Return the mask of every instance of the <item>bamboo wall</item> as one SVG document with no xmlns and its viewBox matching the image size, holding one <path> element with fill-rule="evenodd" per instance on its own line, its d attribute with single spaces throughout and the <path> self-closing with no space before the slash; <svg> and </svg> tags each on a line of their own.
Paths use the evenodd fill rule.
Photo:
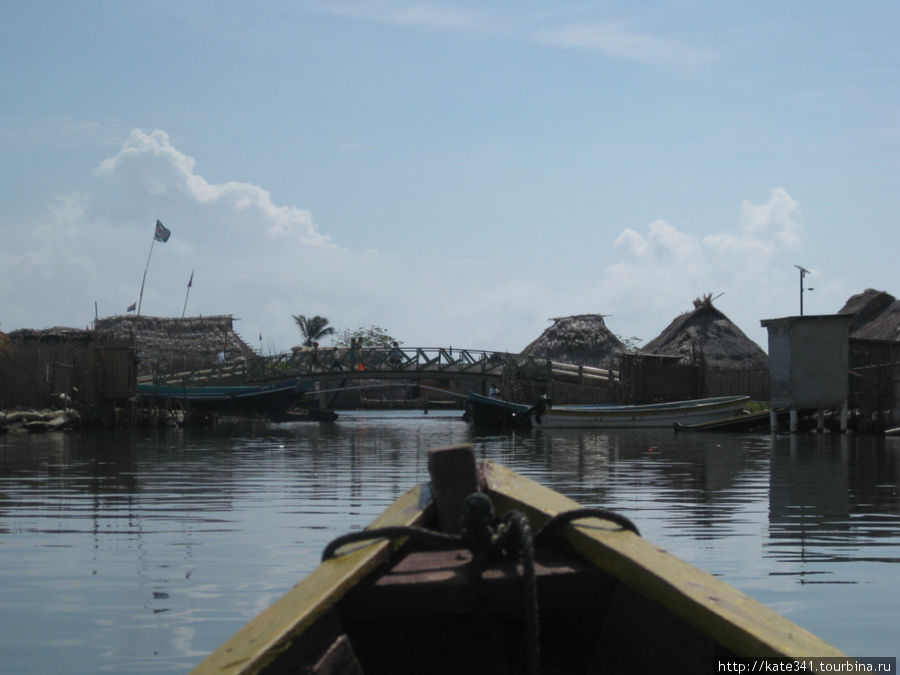
<svg viewBox="0 0 900 675">
<path fill-rule="evenodd" d="M 859 411 L 865 419 L 873 418 L 884 424 L 895 424 L 898 411 L 898 382 L 900 382 L 900 342 L 880 340 L 864 340 L 852 338 L 849 341 L 849 356 L 850 368 L 848 404 Z"/>
<path fill-rule="evenodd" d="M 702 370 L 699 366 L 681 364 L 678 357 L 641 354 L 624 354 L 620 360 L 620 373 L 622 384 L 624 403 L 633 404 L 640 404 L 699 398 L 702 396 Z"/>
<path fill-rule="evenodd" d="M 43 408 L 97 406 L 115 402 L 124 402 L 135 395 L 136 367 L 133 340 L 90 331 L 79 331 L 71 329 L 52 329 L 48 331 L 21 330 L 11 333 L 9 343 L 0 352 L 0 408 L 35 407 Z"/>
<path fill-rule="evenodd" d="M 768 369 L 753 368 L 741 369 L 731 369 L 707 367 L 704 373 L 704 395 L 709 397 L 735 395 L 748 395 L 753 401 L 770 401 L 770 375 Z"/>
<path fill-rule="evenodd" d="M 677 362 L 678 358 L 637 354 L 623 355 L 620 367 L 625 402 L 637 404 L 731 395 L 748 395 L 752 400 L 769 401 L 769 370 L 757 368 L 729 368 L 705 366 L 701 364 L 690 365 Z"/>
</svg>

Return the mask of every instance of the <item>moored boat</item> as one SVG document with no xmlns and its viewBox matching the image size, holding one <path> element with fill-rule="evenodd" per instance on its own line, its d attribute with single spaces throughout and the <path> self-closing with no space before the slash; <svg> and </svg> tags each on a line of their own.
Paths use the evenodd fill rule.
<svg viewBox="0 0 900 675">
<path fill-rule="evenodd" d="M 759 412 L 741 414 L 705 422 L 692 423 L 686 424 L 679 422 L 675 422 L 675 429 L 679 431 L 736 431 L 769 430 L 771 426 L 772 411 L 768 410 L 758 411 Z M 786 409 L 779 409 L 774 412 L 776 421 L 785 419 L 790 412 Z"/>
<path fill-rule="evenodd" d="M 728 418 L 740 414 L 745 403 L 749 400 L 749 396 L 725 396 L 708 398 L 639 405 L 555 405 L 544 412 L 540 419 L 535 418 L 535 423 L 547 428 L 568 427 L 625 428 L 672 428 L 676 423 L 693 424 Z"/>
<path fill-rule="evenodd" d="M 509 401 L 494 397 L 485 396 L 469 390 L 466 411 L 466 415 L 476 427 L 505 429 L 516 428 L 524 428 L 531 425 L 531 416 L 535 406 Z"/>
<path fill-rule="evenodd" d="M 185 408 L 221 413 L 237 414 L 248 413 L 261 413 L 282 414 L 302 399 L 313 383 L 296 379 L 290 379 L 270 383 L 255 385 L 221 386 L 191 386 L 144 384 L 137 384 L 137 396 L 145 400 L 178 404 Z"/>
<path fill-rule="evenodd" d="M 477 471 L 472 446 L 464 445 L 430 451 L 431 484 L 415 487 L 400 498 L 366 530 L 340 538 L 326 548 L 324 563 L 206 658 L 194 673 L 304 672 L 309 673 L 501 673 L 666 672 L 676 666 L 680 672 L 720 672 L 740 658 L 793 659 L 843 656 L 840 651 L 717 578 L 673 557 L 639 536 L 628 519 L 602 510 L 584 510 L 571 500 L 488 460 Z"/>
</svg>

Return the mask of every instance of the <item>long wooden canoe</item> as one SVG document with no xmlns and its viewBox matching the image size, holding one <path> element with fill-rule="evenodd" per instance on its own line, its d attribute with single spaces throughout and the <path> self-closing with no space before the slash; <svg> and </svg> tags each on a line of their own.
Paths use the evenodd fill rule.
<svg viewBox="0 0 900 675">
<path fill-rule="evenodd" d="M 268 412 L 283 413 L 303 397 L 307 390 L 311 387 L 312 381 L 304 381 L 295 378 L 266 384 L 230 386 L 194 386 L 143 384 L 137 384 L 137 397 L 145 400 L 170 403 L 177 402 L 186 408 L 232 414 Z"/>
<path fill-rule="evenodd" d="M 516 558 L 487 562 L 479 578 L 473 579 L 472 552 L 454 542 L 421 546 L 419 537 L 349 543 L 198 665 L 194 673 L 458 673 L 719 672 L 736 658 L 792 659 L 843 656 L 840 651 L 722 581 L 674 557 L 621 525 L 623 519 L 591 517 L 560 527 L 557 537 L 536 536 L 533 559 L 535 612 L 530 614 L 523 574 L 528 575 L 531 558 L 524 547 Z M 424 526 L 456 532 L 469 516 L 461 513 L 461 496 L 477 488 L 492 501 L 497 513 L 521 513 L 535 531 L 557 514 L 580 508 L 575 502 L 488 460 L 476 469 L 472 446 L 464 445 L 430 451 L 431 484 L 414 487 L 396 501 L 369 527 Z M 524 522 L 513 515 L 503 522 Z"/>
<path fill-rule="evenodd" d="M 740 413 L 748 400 L 749 396 L 724 396 L 700 399 L 636 405 L 554 405 L 546 410 L 540 418 L 535 417 L 535 423 L 544 427 L 648 428 L 672 428 L 677 422 L 685 425 L 694 424 L 732 417 Z"/>
<path fill-rule="evenodd" d="M 770 430 L 772 414 L 771 410 L 763 410 L 704 422 L 689 424 L 675 423 L 675 429 L 679 431 L 746 431 L 758 429 Z M 790 410 L 778 408 L 775 412 L 776 421 L 786 419 Z"/>
</svg>

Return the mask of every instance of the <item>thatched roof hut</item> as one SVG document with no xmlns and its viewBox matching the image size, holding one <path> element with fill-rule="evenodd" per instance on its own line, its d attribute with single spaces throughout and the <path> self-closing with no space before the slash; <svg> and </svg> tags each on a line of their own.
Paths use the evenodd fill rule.
<svg viewBox="0 0 900 675">
<path fill-rule="evenodd" d="M 217 365 L 219 352 L 224 352 L 226 362 L 253 356 L 254 352 L 234 330 L 232 315 L 199 317 L 173 318 L 127 315 L 119 315 L 98 319 L 95 323 L 95 330 L 125 336 L 134 336 L 139 364 L 138 371 L 140 375 L 156 372 L 173 372 Z"/>
<path fill-rule="evenodd" d="M 761 347 L 750 339 L 723 313 L 713 306 L 710 293 L 694 301 L 695 310 L 683 314 L 674 319 L 662 333 L 644 346 L 640 351 L 660 355 L 678 356 L 691 363 L 702 358 L 708 366 L 723 368 L 748 369 L 768 367 L 768 357 Z"/>
<path fill-rule="evenodd" d="M 570 316 L 553 318 L 554 323 L 522 351 L 520 355 L 548 358 L 559 362 L 605 368 L 616 368 L 619 356 L 626 351 L 626 347 L 617 336 L 609 330 L 600 314 L 582 314 Z"/>
<path fill-rule="evenodd" d="M 849 298 L 838 314 L 853 315 L 849 328 L 850 337 L 869 340 L 900 341 L 900 303 L 889 293 L 872 289 L 867 289 L 863 292 Z"/>
<path fill-rule="evenodd" d="M 11 344 L 21 345 L 30 344 L 88 344 L 91 340 L 92 333 L 88 330 L 66 327 L 53 327 L 46 329 L 20 329 L 13 331 L 6 337 Z"/>
</svg>

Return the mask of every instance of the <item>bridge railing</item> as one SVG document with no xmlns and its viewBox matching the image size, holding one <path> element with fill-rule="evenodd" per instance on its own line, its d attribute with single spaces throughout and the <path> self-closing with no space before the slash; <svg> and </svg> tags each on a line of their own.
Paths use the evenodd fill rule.
<svg viewBox="0 0 900 675">
<path fill-rule="evenodd" d="M 364 347 L 356 350 L 346 347 L 296 348 L 290 353 L 245 359 L 208 368 L 162 374 L 140 379 L 145 382 L 196 386 L 264 382 L 283 379 L 316 377 L 329 374 L 351 374 L 364 377 L 374 374 L 397 377 L 427 373 L 502 377 L 505 372 L 520 378 L 547 381 L 552 380 L 600 386 L 618 379 L 617 371 L 564 364 L 538 357 L 523 357 L 505 352 L 469 349 L 408 347 L 385 348 L 379 347 Z"/>
<path fill-rule="evenodd" d="M 141 382 L 152 382 L 156 384 L 186 384 L 195 385 L 266 381 L 329 374 L 373 372 L 401 376 L 405 373 L 442 372 L 501 376 L 504 367 L 515 363 L 515 356 L 504 352 L 436 347 L 394 348 L 368 347 L 353 349 L 347 347 L 298 348 L 289 353 L 245 359 L 214 367 L 169 373 L 159 373 L 153 376 L 141 378 Z"/>
<path fill-rule="evenodd" d="M 506 353 L 482 350 L 456 349 L 439 347 L 433 348 L 395 348 L 365 347 L 358 349 L 343 347 L 298 349 L 289 354 L 261 358 L 250 366 L 248 373 L 250 377 L 259 376 L 267 380 L 280 372 L 289 375 L 302 375 L 333 372 L 369 371 L 400 374 L 405 372 L 442 371 L 481 373 L 498 373 L 513 357 Z"/>
</svg>

